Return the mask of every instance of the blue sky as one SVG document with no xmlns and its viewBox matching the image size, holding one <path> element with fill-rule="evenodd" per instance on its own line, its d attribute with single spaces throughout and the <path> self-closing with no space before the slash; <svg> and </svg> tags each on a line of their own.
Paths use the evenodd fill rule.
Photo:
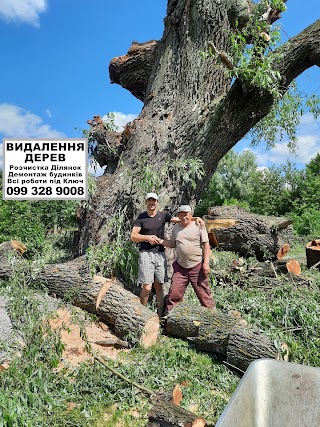
<svg viewBox="0 0 320 427">
<path fill-rule="evenodd" d="M 116 2 L 79 0 L 0 0 L 0 43 L 2 58 L 2 64 L 0 74 L 0 141 L 4 137 L 81 137 L 81 129 L 88 128 L 86 121 L 96 115 L 103 116 L 109 112 L 115 112 L 116 123 L 120 126 L 132 120 L 141 110 L 143 104 L 120 86 L 110 84 L 108 66 L 112 58 L 126 53 L 134 39 L 140 42 L 161 38 L 167 0 L 124 0 Z M 299 129 L 299 158 L 289 157 L 285 141 L 273 150 L 265 151 L 263 146 L 252 149 L 256 155 L 260 166 L 285 163 L 288 157 L 301 167 L 320 151 L 320 120 L 315 121 L 311 116 L 305 116 Z M 288 0 L 288 10 L 281 19 L 284 40 L 296 34 L 320 17 L 320 0 L 309 0 L 304 6 L 296 0 Z M 299 78 L 299 87 L 303 92 L 320 94 L 320 70 L 314 67 Z M 250 145 L 246 139 L 236 146 L 238 152 Z"/>
</svg>

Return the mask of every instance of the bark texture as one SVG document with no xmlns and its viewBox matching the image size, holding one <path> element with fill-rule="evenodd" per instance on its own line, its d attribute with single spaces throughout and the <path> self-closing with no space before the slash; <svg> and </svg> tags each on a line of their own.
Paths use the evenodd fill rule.
<svg viewBox="0 0 320 427">
<path fill-rule="evenodd" d="M 148 414 L 149 420 L 147 427 L 203 427 L 207 425 L 204 419 L 185 409 L 178 406 L 173 403 L 162 400 L 155 403 Z"/>
<path fill-rule="evenodd" d="M 63 264 L 46 265 L 38 274 L 34 281 L 47 288 L 49 293 L 70 301 L 74 305 L 79 307 L 89 312 L 97 314 L 101 320 L 114 327 L 115 333 L 121 338 L 133 344 L 140 342 L 141 345 L 147 347 L 155 343 L 157 339 L 159 331 L 159 318 L 154 312 L 141 305 L 139 298 L 123 288 L 120 283 L 98 276 L 91 278 L 88 266 L 84 257 L 81 257 Z"/>
<path fill-rule="evenodd" d="M 251 362 L 259 358 L 276 358 L 278 354 L 277 350 L 270 338 L 256 330 L 248 329 L 244 320 L 239 317 L 210 310 L 206 308 L 192 305 L 185 303 L 180 303 L 169 313 L 167 321 L 166 330 L 169 335 L 175 336 L 181 338 L 186 339 L 200 350 L 216 354 L 239 370 L 244 372 Z"/>
<path fill-rule="evenodd" d="M 63 264 L 46 265 L 34 277 L 30 278 L 30 283 L 39 286 L 47 288 L 49 294 L 68 301 L 77 306 L 91 313 L 97 314 L 102 321 L 112 326 L 117 336 L 133 345 L 139 342 L 143 347 L 148 347 L 156 342 L 159 332 L 159 318 L 154 312 L 141 305 L 139 298 L 123 288 L 120 282 L 99 276 L 91 277 L 86 257 L 83 256 Z M 186 303 L 180 303 L 169 313 L 166 322 L 166 332 L 175 337 L 186 339 L 200 350 L 215 354 L 242 370 L 254 360 L 260 357 L 275 357 L 277 352 L 270 340 L 258 331 L 248 330 L 246 322 L 237 311 L 233 316 Z M 12 245 L 9 241 L 6 245 L 1 245 L 0 250 L 4 254 L 12 251 Z M 237 336 L 241 337 L 237 344 Z"/>
<path fill-rule="evenodd" d="M 10 278 L 14 271 L 14 266 L 20 261 L 23 254 L 26 250 L 26 246 L 19 241 L 12 240 L 10 241 L 4 242 L 0 244 L 0 280 L 5 280 Z"/>
<path fill-rule="evenodd" d="M 132 131 L 121 150 L 111 162 L 107 154 L 106 163 L 112 163 L 103 177 L 99 178 L 97 191 L 90 202 L 90 207 L 83 208 L 76 250 L 77 255 L 83 254 L 89 243 L 102 242 L 107 238 L 101 234 L 101 229 L 119 208 L 126 206 L 130 220 L 143 208 L 145 190 L 157 190 L 160 196 L 160 208 L 173 208 L 182 203 L 189 203 L 194 206 L 215 170 L 220 159 L 261 119 L 268 114 L 274 101 L 272 95 L 253 87 L 245 91 L 240 81 L 232 82 L 226 75 L 222 66 L 213 60 L 204 60 L 199 53 L 207 50 L 209 41 L 213 43 L 220 52 L 228 52 L 229 36 L 238 21 L 242 25 L 248 20 L 253 6 L 252 2 L 243 0 L 214 1 L 210 0 L 168 0 L 164 31 L 161 41 L 144 44 L 135 43 L 124 57 L 115 58 L 110 65 L 112 81 L 121 83 L 145 103 L 139 116 L 131 125 Z M 276 66 L 282 77 L 281 87 L 285 92 L 292 80 L 308 68 L 320 64 L 320 22 L 319 20 L 283 45 L 284 58 Z M 154 174 L 166 169 L 164 177 L 152 189 L 143 187 L 143 178 L 146 167 Z M 201 177 L 194 175 L 191 158 L 202 162 L 205 174 Z M 269 22 L 279 18 L 279 12 L 266 14 Z M 194 186 L 189 183 L 194 180 Z"/>
<path fill-rule="evenodd" d="M 242 208 L 234 206 L 223 206 L 221 207 L 213 207 L 208 210 L 209 215 L 205 216 L 206 226 L 209 234 L 213 232 L 219 248 L 223 250 L 236 252 L 243 256 L 254 255 L 258 260 L 269 259 L 276 259 L 279 251 L 285 244 L 293 242 L 293 232 L 290 219 L 280 217 L 251 214 Z"/>
</svg>

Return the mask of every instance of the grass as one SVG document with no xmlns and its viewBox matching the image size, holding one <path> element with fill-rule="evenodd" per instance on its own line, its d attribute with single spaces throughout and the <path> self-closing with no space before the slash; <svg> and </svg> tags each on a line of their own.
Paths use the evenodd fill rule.
<svg viewBox="0 0 320 427">
<path fill-rule="evenodd" d="M 56 370 L 64 348 L 58 333 L 49 329 L 43 322 L 44 313 L 38 298 L 39 291 L 30 289 L 27 276 L 30 266 L 20 271 L 8 282 L 0 284 L 0 292 L 10 296 L 10 315 L 20 331 L 26 345 L 20 348 L 20 356 L 15 356 L 8 369 L 0 373 L 0 427 L 38 427 L 91 426 L 100 427 L 145 426 L 151 405 L 145 395 L 110 372 L 98 363 L 86 363 L 73 370 Z M 170 392 L 177 383 L 182 384 L 183 407 L 202 416 L 210 423 L 215 423 L 239 382 L 239 378 L 211 356 L 190 347 L 187 342 L 162 335 L 156 344 L 147 350 L 137 346 L 129 352 L 123 352 L 118 360 L 108 362 L 127 377 L 155 391 Z M 307 270 L 303 264 L 303 273 L 313 281 L 310 287 L 304 287 L 288 284 L 271 289 L 227 287 L 218 285 L 213 276 L 211 282 L 212 290 L 218 309 L 223 311 L 238 310 L 251 326 L 261 329 L 279 343 L 285 341 L 289 347 L 291 361 L 320 367 L 320 328 L 318 320 L 320 315 L 320 271 Z M 231 253 L 215 252 L 217 268 L 227 267 L 237 255 Z M 304 256 L 304 245 L 300 242 L 294 250 L 295 256 Z M 197 301 L 193 290 L 189 286 L 185 298 L 190 301 Z M 53 250 L 55 260 L 64 258 L 67 254 Z"/>
</svg>

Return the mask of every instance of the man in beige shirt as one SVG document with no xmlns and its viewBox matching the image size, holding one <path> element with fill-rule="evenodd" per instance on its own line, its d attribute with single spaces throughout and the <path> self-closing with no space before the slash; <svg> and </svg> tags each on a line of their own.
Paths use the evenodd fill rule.
<svg viewBox="0 0 320 427">
<path fill-rule="evenodd" d="M 208 235 L 206 229 L 200 227 L 192 221 L 192 215 L 190 206 L 186 205 L 182 205 L 178 209 L 177 215 L 181 222 L 175 225 L 170 240 L 160 240 L 160 244 L 172 248 L 176 248 L 177 257 L 172 266 L 173 268 L 172 283 L 167 298 L 166 310 L 169 311 L 177 304 L 182 301 L 187 287 L 190 282 L 202 306 L 214 309 L 215 305 L 208 282 L 208 277 L 210 270 L 209 264 L 210 250 Z"/>
</svg>

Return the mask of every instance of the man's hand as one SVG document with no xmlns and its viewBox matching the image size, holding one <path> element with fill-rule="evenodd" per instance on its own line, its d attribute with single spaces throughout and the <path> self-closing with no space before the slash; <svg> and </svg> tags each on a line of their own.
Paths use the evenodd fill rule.
<svg viewBox="0 0 320 427">
<path fill-rule="evenodd" d="M 196 224 L 202 229 L 206 228 L 205 227 L 205 223 L 203 219 L 199 217 L 196 217 Z"/>
<path fill-rule="evenodd" d="M 202 269 L 205 275 L 208 275 L 210 273 L 210 269 L 209 262 L 203 262 Z"/>
<path fill-rule="evenodd" d="M 160 244 L 160 241 L 161 239 L 155 235 L 151 235 L 147 236 L 147 241 L 152 245 Z"/>
</svg>

